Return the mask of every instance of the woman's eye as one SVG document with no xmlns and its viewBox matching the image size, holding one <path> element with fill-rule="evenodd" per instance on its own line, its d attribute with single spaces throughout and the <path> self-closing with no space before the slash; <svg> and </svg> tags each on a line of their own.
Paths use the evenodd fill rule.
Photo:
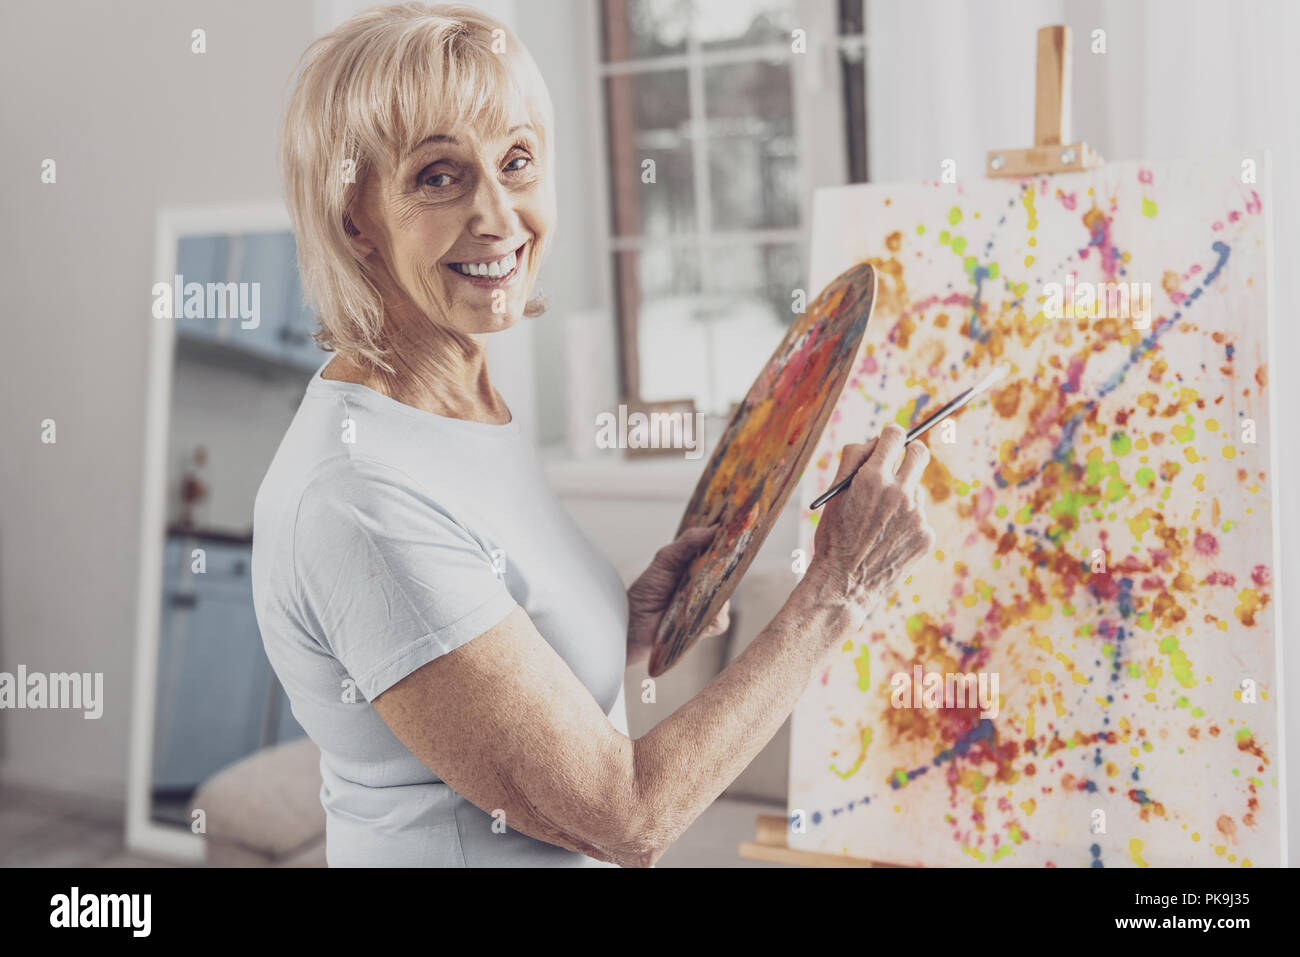
<svg viewBox="0 0 1300 957">
<path fill-rule="evenodd" d="M 435 173 L 423 178 L 424 185 L 436 188 L 444 187 L 450 184 L 451 178 L 449 174 L 443 173 Z"/>
<path fill-rule="evenodd" d="M 507 171 L 521 171 L 530 162 L 530 158 L 526 156 L 518 156 L 507 163 L 505 167 Z"/>
</svg>

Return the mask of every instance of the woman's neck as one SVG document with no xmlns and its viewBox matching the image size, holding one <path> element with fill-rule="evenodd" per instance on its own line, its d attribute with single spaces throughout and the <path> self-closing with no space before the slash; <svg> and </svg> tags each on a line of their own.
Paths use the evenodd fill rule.
<svg viewBox="0 0 1300 957">
<path fill-rule="evenodd" d="M 417 334 L 391 335 L 388 361 L 395 371 L 391 374 L 341 355 L 336 356 L 322 372 L 322 377 L 363 385 L 406 405 L 441 416 L 491 424 L 506 424 L 512 420 L 511 411 L 490 382 L 485 345 L 478 336 L 470 336 L 473 346 L 467 354 L 458 349 L 447 350 L 445 340 L 435 344 L 430 337 Z M 442 362 L 433 361 L 437 355 Z"/>
</svg>

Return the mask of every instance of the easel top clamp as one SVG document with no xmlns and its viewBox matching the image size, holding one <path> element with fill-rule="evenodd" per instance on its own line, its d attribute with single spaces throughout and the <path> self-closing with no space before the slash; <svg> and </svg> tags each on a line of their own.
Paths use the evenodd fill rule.
<svg viewBox="0 0 1300 957">
<path fill-rule="evenodd" d="M 993 150 L 987 153 L 986 172 L 988 177 L 1021 177 L 1088 170 L 1102 166 L 1105 160 L 1084 142 L 1070 142 L 1070 29 L 1062 24 L 1040 28 L 1037 35 L 1036 99 L 1034 146 L 1030 148 Z M 741 843 L 739 853 L 742 858 L 800 866 L 843 867 L 893 867 L 900 866 L 841 855 L 790 849 L 787 843 L 787 821 L 783 816 L 759 814 L 755 841 Z"/>
<path fill-rule="evenodd" d="M 1041 27 L 1037 33 L 1037 50 L 1034 146 L 1030 148 L 991 150 L 986 155 L 986 175 L 991 178 L 1020 177 L 1044 174 L 1081 171 L 1102 166 L 1105 160 L 1084 142 L 1070 142 L 1071 62 L 1071 30 L 1063 24 Z"/>
</svg>

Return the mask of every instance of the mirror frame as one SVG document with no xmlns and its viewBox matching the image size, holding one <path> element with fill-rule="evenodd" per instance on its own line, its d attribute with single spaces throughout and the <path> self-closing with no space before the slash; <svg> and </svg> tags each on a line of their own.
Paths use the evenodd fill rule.
<svg viewBox="0 0 1300 957">
<path fill-rule="evenodd" d="M 205 858 L 205 837 L 177 826 L 158 822 L 152 818 L 152 786 L 158 653 L 160 642 L 163 555 L 166 526 L 166 473 L 176 338 L 175 321 L 155 319 L 150 308 L 144 452 L 141 486 L 140 542 L 131 723 L 130 727 L 125 832 L 125 843 L 129 851 L 197 863 Z M 161 208 L 156 211 L 152 284 L 171 280 L 176 268 L 178 241 L 186 235 L 291 230 L 293 225 L 283 204 L 270 203 Z"/>
</svg>

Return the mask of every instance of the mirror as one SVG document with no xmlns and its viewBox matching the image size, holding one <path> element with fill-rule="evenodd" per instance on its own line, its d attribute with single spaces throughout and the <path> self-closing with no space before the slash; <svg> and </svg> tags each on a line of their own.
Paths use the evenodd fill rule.
<svg viewBox="0 0 1300 957">
<path fill-rule="evenodd" d="M 316 322 L 302 300 L 293 233 L 282 206 L 164 211 L 157 217 L 141 556 L 127 838 L 131 848 L 194 860 L 203 855 L 188 809 L 196 790 L 216 773 L 260 749 L 303 735 L 265 655 L 255 618 L 250 577 L 253 506 L 256 492 L 312 374 L 329 358 L 311 338 Z"/>
</svg>

